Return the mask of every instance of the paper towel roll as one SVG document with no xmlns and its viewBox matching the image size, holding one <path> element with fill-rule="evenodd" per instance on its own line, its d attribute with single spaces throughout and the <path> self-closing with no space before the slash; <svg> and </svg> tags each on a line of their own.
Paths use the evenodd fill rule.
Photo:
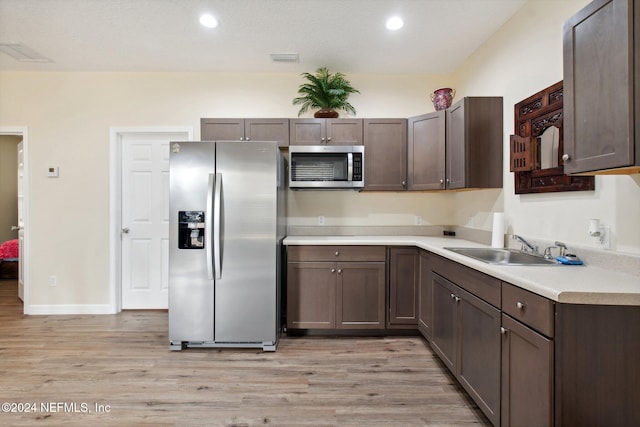
<svg viewBox="0 0 640 427">
<path fill-rule="evenodd" d="M 505 228 L 504 213 L 500 212 L 495 212 L 493 215 L 492 241 L 491 246 L 494 248 L 504 248 L 504 238 Z"/>
</svg>

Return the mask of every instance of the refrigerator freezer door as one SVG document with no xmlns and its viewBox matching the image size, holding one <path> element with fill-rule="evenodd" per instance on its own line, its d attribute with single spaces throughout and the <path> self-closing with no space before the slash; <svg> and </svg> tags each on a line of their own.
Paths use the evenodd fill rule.
<svg viewBox="0 0 640 427">
<path fill-rule="evenodd" d="M 278 155 L 275 143 L 252 142 L 248 143 L 218 142 L 216 148 L 216 172 L 220 178 L 217 184 L 221 193 L 220 212 L 220 267 L 216 274 L 215 299 L 215 342 L 276 342 L 277 249 L 277 211 Z"/>
<path fill-rule="evenodd" d="M 214 337 L 213 317 L 214 281 L 208 276 L 208 266 L 213 261 L 207 255 L 211 250 L 212 238 L 211 215 L 212 211 L 210 191 L 210 175 L 215 173 L 215 144 L 211 142 L 172 142 L 170 160 L 170 204 L 169 261 L 169 340 L 173 346 L 186 341 L 212 341 Z M 183 225 L 182 229 L 190 227 L 200 231 L 204 228 L 202 240 L 196 240 L 194 245 L 190 233 L 188 237 L 190 242 L 180 244 L 180 219 L 179 212 L 189 212 L 181 217 L 197 218 L 205 216 L 204 225 Z"/>
</svg>

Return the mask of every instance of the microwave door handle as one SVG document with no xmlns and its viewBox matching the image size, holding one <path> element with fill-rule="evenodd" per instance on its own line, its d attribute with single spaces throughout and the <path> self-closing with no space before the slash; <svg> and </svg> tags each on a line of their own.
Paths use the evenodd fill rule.
<svg viewBox="0 0 640 427">
<path fill-rule="evenodd" d="M 353 153 L 349 152 L 348 154 L 347 152 L 348 166 L 348 180 L 349 182 L 353 181 Z"/>
<path fill-rule="evenodd" d="M 213 246 L 214 239 L 213 238 L 213 211 L 212 213 L 213 205 L 214 179 L 215 179 L 214 174 L 208 174 L 208 185 L 205 216 L 205 228 L 206 232 L 205 245 L 205 250 L 208 280 L 213 280 Z"/>
</svg>

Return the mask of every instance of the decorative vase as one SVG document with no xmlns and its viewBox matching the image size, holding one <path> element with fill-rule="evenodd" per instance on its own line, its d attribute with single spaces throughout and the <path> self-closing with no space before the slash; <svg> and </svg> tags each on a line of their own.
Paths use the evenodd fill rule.
<svg viewBox="0 0 640 427">
<path fill-rule="evenodd" d="M 339 117 L 339 113 L 337 111 L 330 109 L 320 109 L 314 113 L 314 117 L 317 118 L 337 118 Z"/>
<path fill-rule="evenodd" d="M 433 103 L 436 111 L 444 110 L 448 108 L 451 104 L 456 92 L 455 89 L 447 88 L 441 88 L 434 91 L 430 96 Z"/>
</svg>

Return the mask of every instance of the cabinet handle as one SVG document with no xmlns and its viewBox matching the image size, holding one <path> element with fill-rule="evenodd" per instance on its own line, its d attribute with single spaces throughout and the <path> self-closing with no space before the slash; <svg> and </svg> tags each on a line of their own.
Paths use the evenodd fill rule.
<svg viewBox="0 0 640 427">
<path fill-rule="evenodd" d="M 335 267 L 334 269 L 333 267 L 331 270 L 331 273 L 335 273 L 336 271 Z"/>
<path fill-rule="evenodd" d="M 340 269 L 338 269 L 337 272 L 339 274 L 341 274 L 342 270 Z"/>
<path fill-rule="evenodd" d="M 323 143 L 325 142 L 325 138 L 323 136 L 321 139 L 322 144 Z"/>
<path fill-rule="evenodd" d="M 562 160 L 566 162 L 570 160 L 570 158 L 569 154 L 565 154 L 567 153 L 563 154 L 562 159 Z"/>
<path fill-rule="evenodd" d="M 501 334 L 504 335 L 506 334 L 508 330 L 506 328 L 502 327 L 500 329 Z"/>
<path fill-rule="evenodd" d="M 455 301 L 458 302 L 461 300 L 460 297 L 456 296 L 455 297 Z"/>
<path fill-rule="evenodd" d="M 336 251 L 335 254 L 335 256 L 339 256 L 340 252 L 338 251 Z"/>
<path fill-rule="evenodd" d="M 404 179 L 401 184 L 402 184 L 403 187 L 406 187 L 406 182 Z"/>
<path fill-rule="evenodd" d="M 240 137 L 239 139 L 240 141 L 244 141 L 244 137 Z"/>
<path fill-rule="evenodd" d="M 522 311 L 523 309 L 524 311 L 525 305 L 525 304 L 521 302 L 517 302 L 516 305 L 517 308 Z"/>
<path fill-rule="evenodd" d="M 456 297 L 452 292 L 450 296 L 451 296 L 451 299 L 455 299 Z"/>
<path fill-rule="evenodd" d="M 439 182 L 441 187 L 445 186 L 444 185 L 444 179 L 440 179 Z"/>
<path fill-rule="evenodd" d="M 245 137 L 245 141 L 250 141 L 250 137 Z"/>
<path fill-rule="evenodd" d="M 327 143 L 331 142 L 331 137 L 328 137 L 327 139 Z"/>
</svg>

